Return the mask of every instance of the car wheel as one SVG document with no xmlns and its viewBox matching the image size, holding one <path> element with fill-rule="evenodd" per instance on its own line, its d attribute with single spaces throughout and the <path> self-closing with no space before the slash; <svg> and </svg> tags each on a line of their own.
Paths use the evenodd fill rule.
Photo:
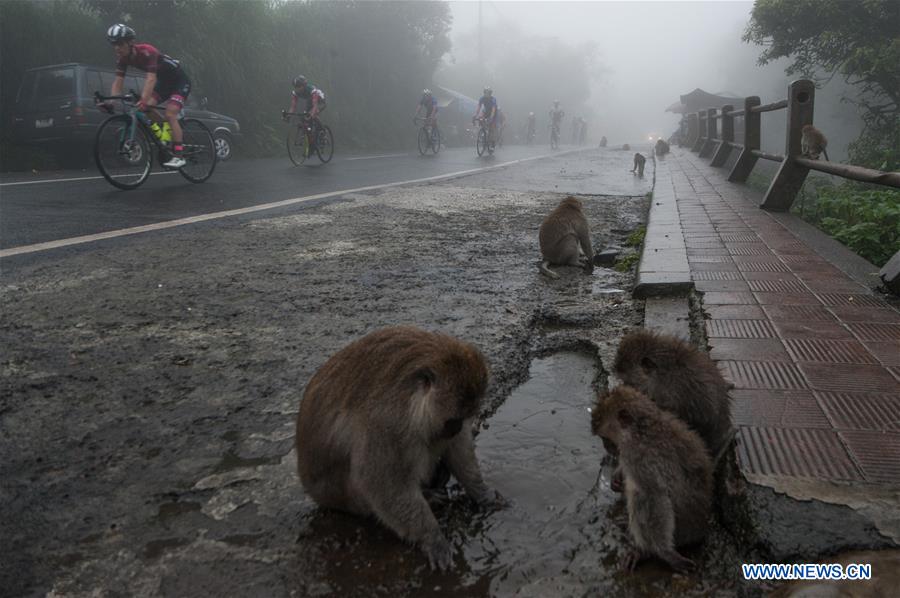
<svg viewBox="0 0 900 598">
<path fill-rule="evenodd" d="M 214 142 L 218 161 L 227 161 L 232 157 L 233 149 L 231 136 L 226 133 L 220 132 L 214 133 Z"/>
</svg>

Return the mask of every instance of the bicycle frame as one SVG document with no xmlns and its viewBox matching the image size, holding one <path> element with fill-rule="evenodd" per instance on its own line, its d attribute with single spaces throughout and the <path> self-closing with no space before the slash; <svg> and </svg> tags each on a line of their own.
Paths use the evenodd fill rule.
<svg viewBox="0 0 900 598">
<path fill-rule="evenodd" d="M 171 155 L 169 148 L 155 135 L 150 127 L 150 117 L 136 107 L 133 101 L 138 96 L 134 93 L 128 94 L 121 96 L 102 96 L 99 92 L 95 92 L 95 97 L 99 100 L 107 100 L 111 99 L 121 101 L 124 114 L 128 115 L 131 121 L 128 131 L 128 137 L 120 140 L 123 144 L 126 140 L 133 143 L 136 129 L 138 125 L 143 129 L 146 138 L 150 140 L 158 150 L 164 151 L 166 155 Z M 158 106 L 149 107 L 158 111 L 163 111 L 164 109 Z"/>
</svg>

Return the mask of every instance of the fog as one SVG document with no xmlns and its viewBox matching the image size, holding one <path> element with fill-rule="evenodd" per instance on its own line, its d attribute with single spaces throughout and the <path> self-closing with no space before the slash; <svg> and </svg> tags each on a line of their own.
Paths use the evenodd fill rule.
<svg viewBox="0 0 900 598">
<path fill-rule="evenodd" d="M 754 3 L 722 0 L 713 2 L 514 2 L 510 1 L 450 2 L 454 22 L 451 34 L 453 47 L 435 78 L 437 83 L 459 83 L 458 66 L 476 60 L 479 13 L 481 9 L 485 54 L 484 85 L 493 85 L 501 108 L 512 101 L 517 106 L 523 89 L 560 84 L 558 76 L 584 78 L 582 73 L 566 64 L 556 64 L 558 71 L 549 77 L 535 69 L 533 82 L 502 86 L 498 83 L 507 77 L 497 69 L 498 55 L 526 51 L 503 38 L 557 38 L 564 46 L 594 48 L 588 98 L 574 105 L 562 90 L 548 93 L 562 101 L 567 116 L 588 115 L 592 141 L 607 135 L 611 144 L 646 140 L 650 136 L 668 136 L 677 128 L 680 116 L 664 110 L 694 88 L 741 97 L 758 94 L 764 103 L 784 98 L 791 78 L 783 74 L 787 61 L 759 67 L 756 60 L 762 48 L 740 41 Z M 836 80 L 817 93 L 815 122 L 829 131 L 836 160 L 845 156 L 846 143 L 856 138 L 862 126 L 853 107 L 839 100 L 846 87 Z M 782 151 L 784 143 L 784 110 L 763 117 L 763 149 Z M 534 104 L 537 117 L 545 116 L 550 106 Z M 481 88 L 457 90 L 477 98 Z"/>
</svg>

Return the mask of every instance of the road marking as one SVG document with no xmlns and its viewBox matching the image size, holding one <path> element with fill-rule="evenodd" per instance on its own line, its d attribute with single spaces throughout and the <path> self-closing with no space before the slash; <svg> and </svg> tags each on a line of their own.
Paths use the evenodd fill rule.
<svg viewBox="0 0 900 598">
<path fill-rule="evenodd" d="M 410 155 L 406 153 L 395 153 L 397 154 L 392 154 L 372 156 L 355 157 L 349 158 L 345 158 L 344 161 L 365 160 L 384 158 L 399 157 Z"/>
<path fill-rule="evenodd" d="M 353 193 L 357 193 L 406 185 L 424 183 L 453 178 L 497 169 L 530 161 L 560 156 L 569 153 L 584 150 L 577 149 L 515 160 L 485 167 L 476 168 L 423 178 L 368 186 L 323 193 L 230 210 L 217 212 L 141 226 L 22 246 L 0 250 L 0 258 L 32 253 L 102 240 L 172 228 L 185 225 L 272 209 Z"/>
<path fill-rule="evenodd" d="M 30 181 L 11 182 L 5 183 L 0 183 L 0 186 L 7 186 L 24 185 L 44 183 L 65 182 L 83 181 L 88 180 L 104 179 L 104 176 L 91 176 L 89 177 L 68 178 L 62 179 L 50 179 Z M 165 172 L 160 172 L 150 173 L 150 176 L 175 174 L 178 171 L 169 171 Z M 135 175 L 113 175 L 113 178 L 120 178 Z"/>
</svg>

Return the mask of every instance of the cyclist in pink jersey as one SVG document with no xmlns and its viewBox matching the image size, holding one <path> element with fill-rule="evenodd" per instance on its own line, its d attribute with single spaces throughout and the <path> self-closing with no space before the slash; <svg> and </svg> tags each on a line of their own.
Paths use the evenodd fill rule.
<svg viewBox="0 0 900 598">
<path fill-rule="evenodd" d="M 125 73 L 129 65 L 147 73 L 143 89 L 138 102 L 138 108 L 149 113 L 151 118 L 158 121 L 159 117 L 156 111 L 147 108 L 160 104 L 166 104 L 165 118 L 171 128 L 172 134 L 172 158 L 163 165 L 172 168 L 179 168 L 187 164 L 182 156 L 183 148 L 183 133 L 177 118 L 191 90 L 191 82 L 178 61 L 162 53 L 153 46 L 145 43 L 135 43 L 135 33 L 133 29 L 123 24 L 117 24 L 110 27 L 107 33 L 107 39 L 113 45 L 117 60 L 116 76 L 111 88 L 111 95 L 121 95 L 123 91 Z"/>
</svg>

